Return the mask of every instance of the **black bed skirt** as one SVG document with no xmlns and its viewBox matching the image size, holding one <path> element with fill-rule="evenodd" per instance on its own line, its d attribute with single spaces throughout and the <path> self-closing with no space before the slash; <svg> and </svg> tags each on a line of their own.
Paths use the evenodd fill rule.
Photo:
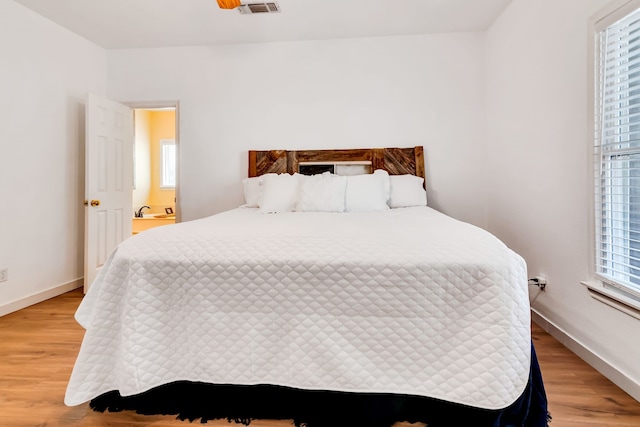
<svg viewBox="0 0 640 427">
<path fill-rule="evenodd" d="M 123 397 L 116 391 L 109 392 L 97 397 L 90 402 L 90 407 L 99 412 L 128 410 L 147 415 L 176 415 L 178 419 L 205 423 L 210 420 L 224 419 L 248 426 L 253 419 L 291 420 L 296 427 L 390 427 L 396 422 L 421 422 L 433 427 L 469 426 L 473 427 L 547 427 L 550 417 L 548 412 L 546 395 L 535 351 L 532 344 L 532 360 L 529 381 L 523 394 L 510 406 L 501 410 L 485 410 L 418 396 L 371 393 L 352 393 L 302 390 L 270 385 L 243 386 L 233 385 L 221 385 L 193 382 L 176 382 L 164 385 L 138 395 Z"/>
</svg>

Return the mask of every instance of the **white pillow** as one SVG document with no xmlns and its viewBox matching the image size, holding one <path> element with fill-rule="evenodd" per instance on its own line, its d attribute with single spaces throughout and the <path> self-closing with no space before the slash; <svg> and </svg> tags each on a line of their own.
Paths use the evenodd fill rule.
<svg viewBox="0 0 640 427">
<path fill-rule="evenodd" d="M 387 203 L 389 198 L 390 186 L 388 173 L 383 170 L 375 170 L 373 174 L 346 176 L 347 182 L 345 201 L 345 210 L 349 212 L 361 212 L 382 211 L 390 209 Z"/>
<path fill-rule="evenodd" d="M 388 203 L 391 208 L 396 208 L 416 206 L 427 206 L 427 199 L 426 192 L 424 188 L 424 178 L 408 174 L 406 175 L 392 175 L 389 177 L 390 183 L 390 197 Z"/>
<path fill-rule="evenodd" d="M 293 211 L 296 204 L 301 182 L 305 177 L 297 173 L 293 175 L 286 173 L 280 174 L 268 174 L 263 176 L 263 187 L 262 196 L 259 203 L 259 212 L 264 213 L 276 213 Z"/>
<path fill-rule="evenodd" d="M 263 190 L 263 176 L 256 177 L 246 178 L 242 181 L 243 185 L 243 189 L 245 201 L 244 207 L 259 207 L 259 205 Z"/>
<path fill-rule="evenodd" d="M 326 173 L 309 176 L 302 183 L 296 208 L 297 211 L 316 212 L 343 212 L 345 209 L 345 196 L 347 181 L 346 176 L 339 176 L 326 172 Z"/>
</svg>

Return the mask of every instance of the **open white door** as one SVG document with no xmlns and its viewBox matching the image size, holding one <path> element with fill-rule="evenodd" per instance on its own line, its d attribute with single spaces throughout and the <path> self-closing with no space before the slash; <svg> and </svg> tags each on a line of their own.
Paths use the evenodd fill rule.
<svg viewBox="0 0 640 427">
<path fill-rule="evenodd" d="M 131 236 L 132 218 L 133 139 L 134 135 L 133 114 L 131 108 L 89 93 L 86 106 L 85 177 L 85 246 L 84 289 L 86 293 L 109 255 L 120 242 Z"/>
</svg>

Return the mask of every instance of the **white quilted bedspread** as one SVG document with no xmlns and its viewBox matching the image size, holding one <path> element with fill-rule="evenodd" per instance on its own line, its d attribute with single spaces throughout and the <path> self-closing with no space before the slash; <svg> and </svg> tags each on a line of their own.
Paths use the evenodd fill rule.
<svg viewBox="0 0 640 427">
<path fill-rule="evenodd" d="M 67 388 L 65 404 L 78 405 L 112 389 L 124 395 L 136 394 L 165 383 L 182 380 L 227 384 L 272 384 L 297 388 L 422 395 L 487 409 L 504 408 L 517 399 L 527 384 L 530 361 L 530 318 L 525 260 L 481 228 L 455 220 L 429 208 L 419 207 L 372 213 L 310 213 L 258 214 L 255 209 L 236 209 L 204 219 L 147 230 L 123 242 L 109 258 L 78 309 L 76 319 L 87 330 Z"/>
</svg>

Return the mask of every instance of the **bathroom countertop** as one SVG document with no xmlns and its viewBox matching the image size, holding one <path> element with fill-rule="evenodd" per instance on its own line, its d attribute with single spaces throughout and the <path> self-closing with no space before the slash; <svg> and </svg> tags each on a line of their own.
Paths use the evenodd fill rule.
<svg viewBox="0 0 640 427">
<path fill-rule="evenodd" d="M 171 216 L 156 217 L 152 215 L 147 214 L 142 218 L 132 218 L 132 234 L 136 234 L 145 230 L 159 226 L 167 225 L 175 223 L 175 215 Z"/>
</svg>

